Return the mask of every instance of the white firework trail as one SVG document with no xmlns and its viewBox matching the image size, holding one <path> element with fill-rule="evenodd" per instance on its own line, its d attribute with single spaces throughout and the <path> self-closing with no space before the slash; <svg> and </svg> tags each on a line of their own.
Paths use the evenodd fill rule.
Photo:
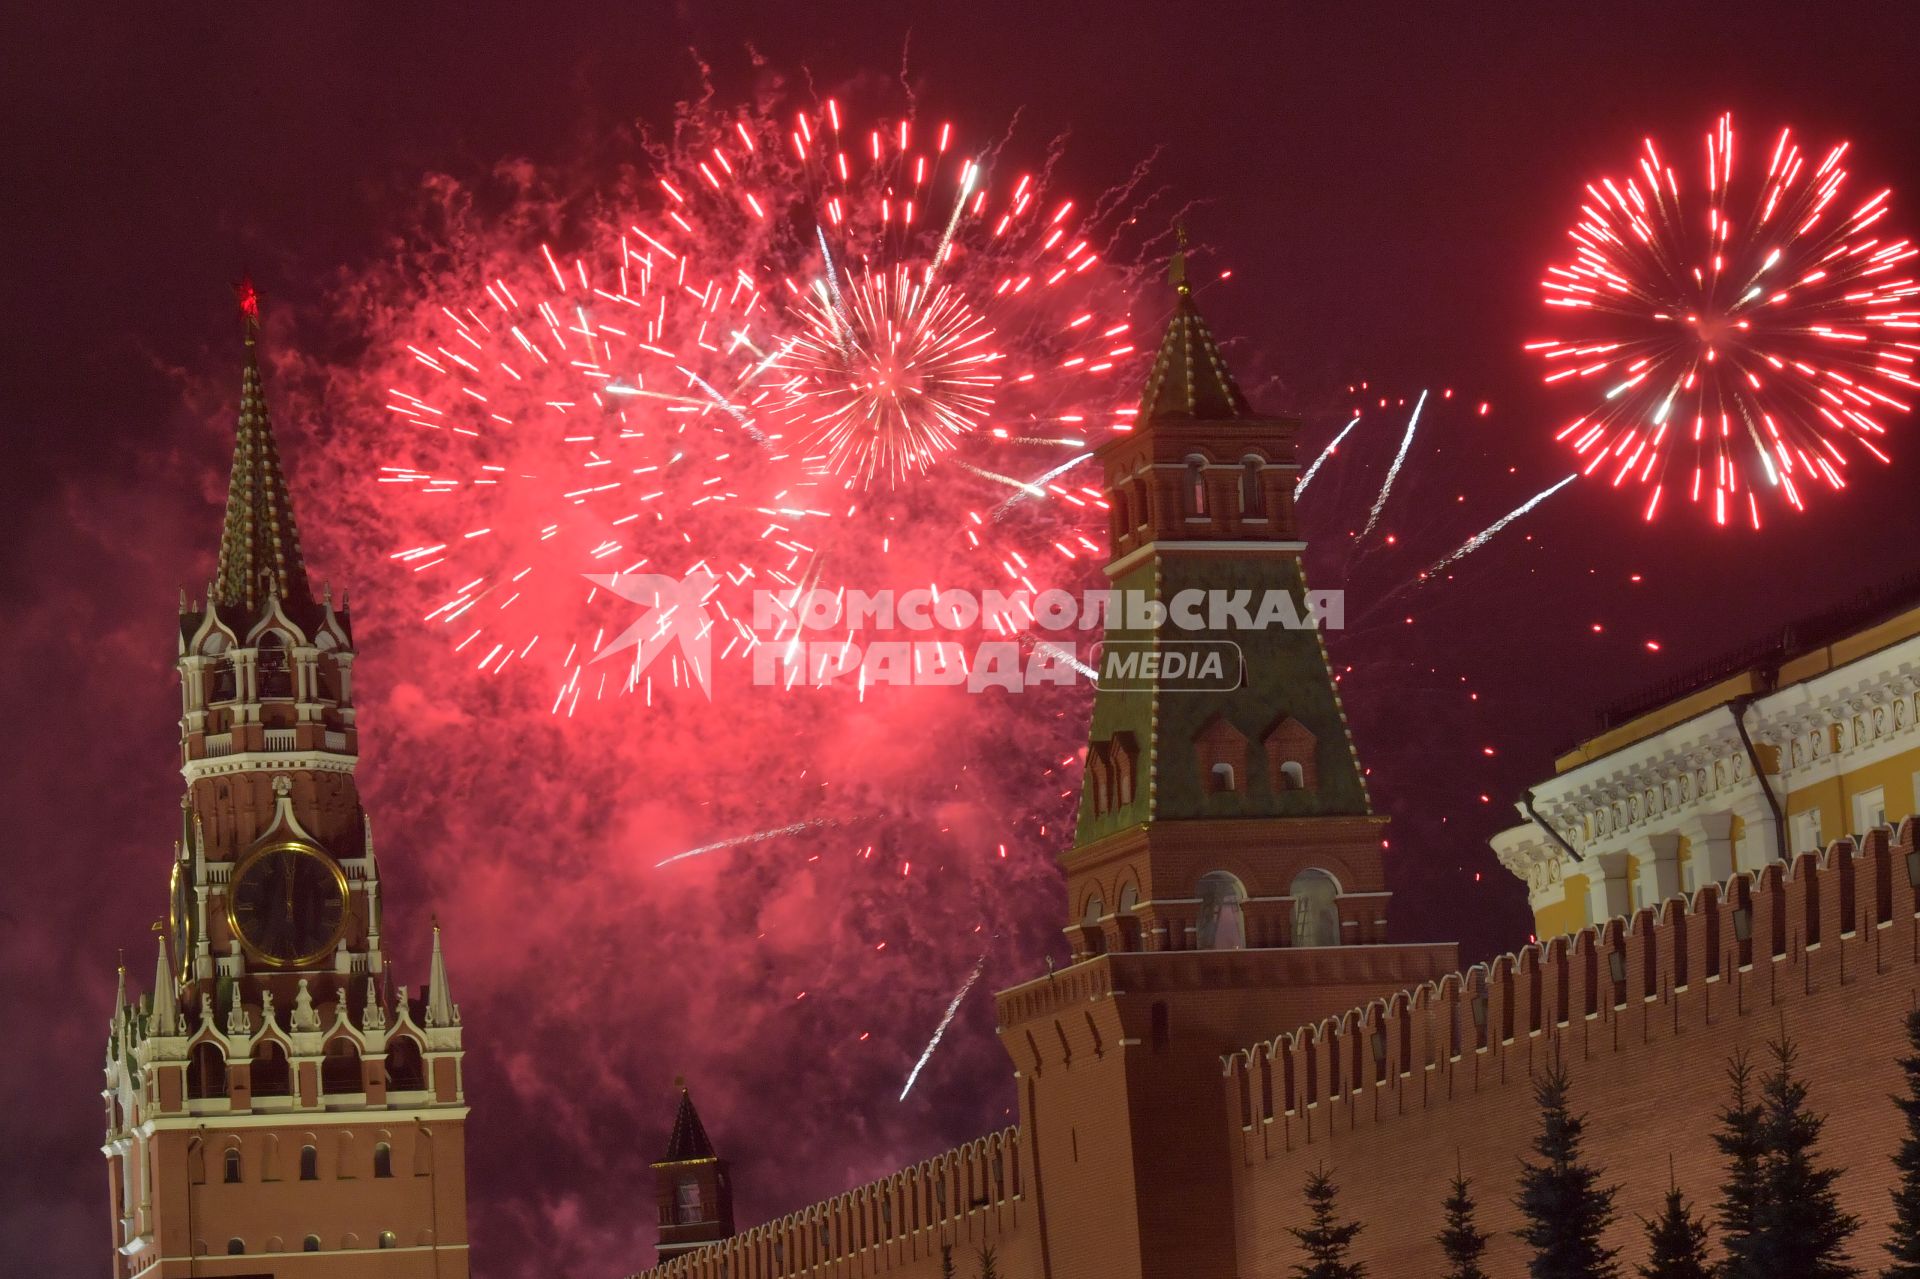
<svg viewBox="0 0 1920 1279">
<path fill-rule="evenodd" d="M 972 971 L 947 1008 L 930 1041 L 909 1074 L 898 1100 L 903 1101 L 910 1091 L 922 1070 L 935 1051 L 965 998 L 981 976 L 987 959 L 987 954 L 984 950 Z"/>
<path fill-rule="evenodd" d="M 1043 486 L 1049 481 L 1065 473 L 1094 455 L 1090 452 L 1082 453 L 1028 482 L 1008 479 L 971 466 L 965 466 L 969 470 L 985 477 L 1012 484 L 1020 490 L 993 509 L 989 517 L 997 523 L 1004 519 L 1014 506 L 1029 497 L 1036 496 L 1043 497 L 1047 494 Z"/>
<path fill-rule="evenodd" d="M 1577 477 L 1577 473 L 1569 475 L 1531 498 L 1481 532 L 1468 539 L 1458 548 L 1429 567 L 1423 576 L 1429 576 L 1449 566 L 1482 547 L 1507 526 L 1539 505 L 1552 495 L 1573 482 Z"/>
<path fill-rule="evenodd" d="M 1297 484 L 1295 492 L 1296 499 L 1302 495 L 1320 468 L 1335 452 L 1340 444 L 1358 423 L 1361 418 L 1357 414 L 1334 438 L 1316 458 Z"/>
<path fill-rule="evenodd" d="M 746 835 L 734 837 L 680 852 L 655 863 L 657 869 L 678 861 L 713 852 L 836 825 L 833 819 L 813 819 Z"/>
<path fill-rule="evenodd" d="M 1397 476 L 1410 449 L 1428 392 L 1423 389 L 1408 421 L 1399 449 L 1373 505 L 1361 536 L 1370 533 L 1376 525 Z"/>
</svg>

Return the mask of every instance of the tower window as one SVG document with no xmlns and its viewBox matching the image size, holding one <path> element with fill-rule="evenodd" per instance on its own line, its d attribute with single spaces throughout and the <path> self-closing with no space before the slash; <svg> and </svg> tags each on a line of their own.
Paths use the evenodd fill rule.
<svg viewBox="0 0 1920 1279">
<path fill-rule="evenodd" d="M 321 1241 L 318 1235 L 311 1234 L 306 1236 L 303 1242 L 303 1251 L 310 1252 L 317 1252 L 321 1250 Z"/>
<path fill-rule="evenodd" d="M 382 1249 L 389 1249 L 397 1247 L 397 1236 L 395 1232 L 389 1230 L 380 1232 L 378 1240 L 378 1247 Z"/>
<path fill-rule="evenodd" d="M 1251 518 L 1264 518 L 1267 512 L 1265 490 L 1262 476 L 1264 467 L 1262 461 L 1256 457 L 1244 458 L 1241 479 L 1241 506 L 1243 516 Z"/>
<path fill-rule="evenodd" d="M 326 1046 L 322 1061 L 322 1090 L 329 1095 L 356 1094 L 364 1091 L 361 1059 L 357 1048 L 352 1040 L 343 1036 L 330 1041 Z"/>
<path fill-rule="evenodd" d="M 1210 780 L 1209 789 L 1217 793 L 1234 791 L 1237 787 L 1232 763 L 1219 762 L 1212 765 L 1209 776 Z"/>
<path fill-rule="evenodd" d="M 676 1185 L 676 1219 L 681 1224 L 696 1224 L 703 1220 L 703 1210 L 701 1188 L 696 1179 L 684 1178 Z"/>
<path fill-rule="evenodd" d="M 224 1154 L 224 1181 L 231 1184 L 241 1182 L 242 1178 L 241 1152 L 237 1149 L 228 1149 Z"/>
<path fill-rule="evenodd" d="M 256 1049 L 250 1069 L 251 1092 L 254 1097 L 288 1096 L 290 1088 L 290 1075 L 287 1057 L 279 1045 L 272 1040 L 263 1040 Z"/>
<path fill-rule="evenodd" d="M 221 703 L 234 701 L 237 695 L 237 684 L 235 670 L 232 660 L 226 657 L 221 657 L 212 663 L 209 669 L 209 702 Z"/>
<path fill-rule="evenodd" d="M 257 651 L 258 695 L 261 699 L 289 699 L 293 697 L 293 671 L 285 640 L 276 632 L 270 632 L 260 638 Z"/>
<path fill-rule="evenodd" d="M 1237 877 L 1226 871 L 1213 871 L 1201 877 L 1196 891 L 1201 903 L 1196 942 L 1200 949 L 1237 950 L 1247 948 L 1244 908 L 1248 893 Z"/>
<path fill-rule="evenodd" d="M 389 1044 L 386 1063 L 387 1085 L 390 1092 L 424 1091 L 427 1087 L 425 1069 L 418 1044 L 412 1038 L 401 1036 Z"/>
<path fill-rule="evenodd" d="M 208 1099 L 224 1097 L 227 1093 L 225 1062 L 219 1047 L 211 1042 L 202 1042 L 193 1049 L 190 1059 L 188 1074 L 188 1094 L 190 1099 Z"/>
<path fill-rule="evenodd" d="M 1208 512 L 1206 480 L 1206 462 L 1198 456 L 1189 458 L 1186 464 L 1185 490 L 1188 515 L 1194 517 L 1205 516 Z"/>
<path fill-rule="evenodd" d="M 244 1240 L 238 1237 L 233 1237 L 228 1240 L 226 1251 L 228 1255 L 244 1255 L 246 1250 Z"/>
<path fill-rule="evenodd" d="M 1297 874 L 1290 885 L 1289 894 L 1293 901 L 1292 928 L 1292 945 L 1296 947 L 1324 947 L 1340 945 L 1340 923 L 1337 902 L 1340 887 L 1330 874 L 1317 868 L 1307 868 Z"/>
<path fill-rule="evenodd" d="M 303 1146 L 300 1157 L 300 1179 L 304 1181 L 317 1180 L 317 1149 L 313 1144 Z"/>
<path fill-rule="evenodd" d="M 374 1177 L 379 1178 L 389 1178 L 393 1177 L 391 1149 L 389 1144 L 385 1142 L 376 1143 L 374 1151 Z"/>
</svg>

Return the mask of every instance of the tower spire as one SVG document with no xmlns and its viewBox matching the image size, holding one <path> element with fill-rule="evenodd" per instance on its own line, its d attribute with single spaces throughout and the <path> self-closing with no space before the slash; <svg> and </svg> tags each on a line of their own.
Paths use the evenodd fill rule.
<svg viewBox="0 0 1920 1279">
<path fill-rule="evenodd" d="M 428 1027 L 451 1027 L 458 1024 L 458 1010 L 451 998 L 441 943 L 440 930 L 436 922 L 433 927 L 433 942 L 427 998 L 426 1017 Z"/>
<path fill-rule="evenodd" d="M 715 1158 L 715 1151 L 692 1101 L 683 1077 L 675 1080 L 681 1091 L 675 1121 L 663 1162 L 678 1163 Z"/>
<path fill-rule="evenodd" d="M 151 1017 L 148 1034 L 155 1036 L 168 1036 L 178 1033 L 179 1012 L 172 969 L 170 965 L 164 937 L 157 937 L 158 946 Z"/>
<path fill-rule="evenodd" d="M 243 329 L 245 349 L 242 396 L 212 604 L 256 610 L 271 597 L 306 602 L 311 596 L 289 495 L 272 432 L 258 361 L 259 299 L 251 280 L 244 277 L 235 289 Z"/>
<path fill-rule="evenodd" d="M 1177 246 L 1169 265 L 1169 280 L 1176 292 L 1175 309 L 1151 371 L 1136 420 L 1136 427 L 1158 420 L 1217 421 L 1253 417 L 1252 409 L 1237 385 L 1193 299 L 1187 264 L 1187 235 L 1183 224 L 1176 226 Z"/>
</svg>

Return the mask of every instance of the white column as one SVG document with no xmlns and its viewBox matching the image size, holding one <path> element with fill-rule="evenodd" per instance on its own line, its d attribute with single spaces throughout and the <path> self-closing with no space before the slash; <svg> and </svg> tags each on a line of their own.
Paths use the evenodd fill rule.
<svg viewBox="0 0 1920 1279">
<path fill-rule="evenodd" d="M 1722 812 L 1696 816 L 1683 823 L 1677 832 L 1688 839 L 1695 887 L 1723 883 L 1733 875 L 1734 867 L 1731 833 L 1732 813 Z"/>
<path fill-rule="evenodd" d="M 1637 875 L 1641 903 L 1655 906 L 1683 893 L 1678 856 L 1679 832 L 1647 835 L 1641 842 L 1635 854 L 1639 863 Z"/>
<path fill-rule="evenodd" d="M 1737 804 L 1734 811 L 1743 819 L 1743 833 L 1737 852 L 1738 869 L 1755 870 L 1779 860 L 1779 826 L 1765 797 L 1757 791 Z M 1777 780 L 1769 777 L 1769 783 L 1776 787 L 1776 796 L 1782 793 Z"/>
<path fill-rule="evenodd" d="M 1618 916 L 1630 916 L 1633 910 L 1632 883 L 1627 874 L 1627 854 L 1623 851 L 1590 856 L 1586 861 L 1589 874 L 1590 918 L 1597 924 Z"/>
</svg>

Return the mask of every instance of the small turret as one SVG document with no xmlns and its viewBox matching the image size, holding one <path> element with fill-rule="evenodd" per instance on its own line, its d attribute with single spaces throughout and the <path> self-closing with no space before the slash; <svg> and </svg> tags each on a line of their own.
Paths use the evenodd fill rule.
<svg viewBox="0 0 1920 1279">
<path fill-rule="evenodd" d="M 660 1225 L 656 1252 L 660 1262 L 725 1239 L 735 1234 L 729 1162 L 717 1156 L 683 1079 L 675 1079 L 681 1095 L 664 1159 L 654 1164 Z"/>
</svg>

